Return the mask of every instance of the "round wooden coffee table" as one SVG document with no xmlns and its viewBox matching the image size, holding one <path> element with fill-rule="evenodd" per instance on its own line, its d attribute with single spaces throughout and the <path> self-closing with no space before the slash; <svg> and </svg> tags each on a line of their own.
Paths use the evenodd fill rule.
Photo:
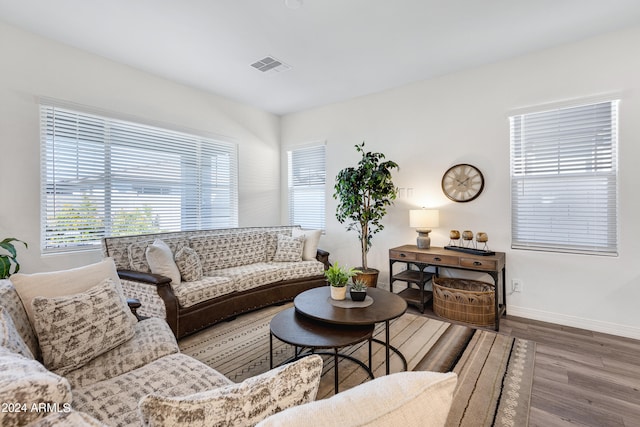
<svg viewBox="0 0 640 427">
<path fill-rule="evenodd" d="M 279 312 L 270 322 L 270 368 L 273 368 L 273 336 L 281 341 L 294 346 L 294 357 L 283 363 L 298 359 L 309 354 L 321 354 L 334 355 L 334 383 L 335 393 L 338 393 L 338 358 L 348 359 L 360 365 L 373 380 L 374 376 L 371 365 L 371 341 L 375 325 L 337 325 L 315 321 L 299 313 L 292 307 Z M 368 366 L 361 361 L 350 355 L 339 353 L 338 349 L 349 346 L 363 341 L 369 341 L 369 362 Z M 333 349 L 333 352 L 317 351 L 320 349 Z"/>
<path fill-rule="evenodd" d="M 305 291 L 295 297 L 294 304 L 296 311 L 308 318 L 321 322 L 336 325 L 353 326 L 374 325 L 381 322 L 385 322 L 385 342 L 372 337 L 372 340 L 385 346 L 386 375 L 390 374 L 390 350 L 398 355 L 402 361 L 405 371 L 407 368 L 407 361 L 403 354 L 396 348 L 390 345 L 390 339 L 389 322 L 405 313 L 407 309 L 407 304 L 405 300 L 394 293 L 378 288 L 367 288 L 367 295 L 373 299 L 373 303 L 367 307 L 355 308 L 340 308 L 330 303 L 330 286 L 323 286 Z"/>
</svg>

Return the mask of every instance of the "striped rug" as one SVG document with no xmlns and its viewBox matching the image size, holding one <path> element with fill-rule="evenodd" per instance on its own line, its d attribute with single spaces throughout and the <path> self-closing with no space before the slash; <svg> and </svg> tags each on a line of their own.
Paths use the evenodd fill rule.
<svg viewBox="0 0 640 427">
<path fill-rule="evenodd" d="M 400 350 L 407 360 L 409 370 L 455 371 L 459 378 L 447 426 L 527 426 L 534 364 L 535 343 L 483 330 L 479 330 L 407 313 L 390 323 L 391 344 Z M 236 382 L 267 371 L 270 365 L 269 346 L 269 321 L 279 311 L 292 305 L 275 306 L 240 316 L 233 321 L 221 323 L 199 333 L 182 339 L 179 343 L 181 350 L 219 371 Z M 367 381 L 368 377 L 362 368 L 346 359 L 339 362 L 339 390 L 342 391 Z M 324 398 L 334 394 L 333 357 L 326 357 L 318 398 Z M 385 374 L 384 347 L 373 343 L 372 369 L 376 377 Z M 281 363 L 293 356 L 293 347 L 274 339 L 274 365 Z M 340 350 L 367 363 L 368 346 L 364 343 Z M 400 359 L 392 353 L 391 372 L 398 372 L 403 368 Z M 384 341 L 384 324 L 376 326 L 375 336 Z"/>
</svg>

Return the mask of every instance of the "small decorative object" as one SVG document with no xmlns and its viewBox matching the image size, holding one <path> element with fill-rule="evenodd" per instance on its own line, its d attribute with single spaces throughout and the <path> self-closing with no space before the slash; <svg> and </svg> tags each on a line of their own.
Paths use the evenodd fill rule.
<svg viewBox="0 0 640 427">
<path fill-rule="evenodd" d="M 0 279 L 8 278 L 11 274 L 18 273 L 20 269 L 20 265 L 17 259 L 17 252 L 15 247 L 12 242 L 19 242 L 24 244 L 25 248 L 28 248 L 28 244 L 24 242 L 15 238 L 6 238 L 0 242 L 0 248 L 9 254 L 0 254 Z M 11 272 L 12 262 L 15 266 L 13 272 Z"/>
<path fill-rule="evenodd" d="M 462 237 L 465 242 L 464 246 L 469 247 L 471 247 L 473 239 L 474 236 L 472 231 L 468 230 L 466 230 L 462 232 Z"/>
<path fill-rule="evenodd" d="M 488 243 L 488 234 L 485 232 L 478 232 L 476 235 L 476 242 L 484 244 L 482 250 L 488 250 L 487 241 Z"/>
<path fill-rule="evenodd" d="M 457 242 L 458 244 L 461 236 L 459 230 L 451 230 L 450 233 L 450 240 L 449 244 L 452 245 L 456 245 Z"/>
<path fill-rule="evenodd" d="M 421 249 L 426 249 L 430 248 L 430 239 L 429 234 L 432 230 L 431 229 L 439 226 L 439 211 L 434 209 L 426 209 L 413 209 L 409 211 L 410 215 L 410 227 L 415 228 L 418 233 L 417 242 L 417 247 Z"/>
<path fill-rule="evenodd" d="M 353 301 L 362 301 L 366 298 L 367 292 L 367 286 L 365 282 L 361 280 L 355 280 L 350 288 L 350 296 Z"/>
<path fill-rule="evenodd" d="M 483 190 L 484 186 L 484 178 L 479 169 L 469 164 L 458 164 L 450 168 L 444 173 L 441 184 L 442 189 L 445 195 L 451 200 L 457 202 L 469 202 L 477 198 Z"/>
<path fill-rule="evenodd" d="M 331 298 L 338 300 L 344 300 L 346 297 L 347 283 L 351 277 L 352 277 L 359 272 L 353 268 L 348 269 L 344 267 L 339 266 L 337 262 L 336 262 L 327 269 L 324 274 L 331 287 Z"/>
</svg>

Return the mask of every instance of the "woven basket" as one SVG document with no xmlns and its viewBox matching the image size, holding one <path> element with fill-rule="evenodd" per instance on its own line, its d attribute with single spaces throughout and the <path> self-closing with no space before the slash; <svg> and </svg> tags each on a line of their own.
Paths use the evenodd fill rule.
<svg viewBox="0 0 640 427">
<path fill-rule="evenodd" d="M 468 323 L 479 326 L 495 326 L 495 290 L 493 284 L 474 280 L 440 277 L 433 277 L 433 311 L 439 316 L 448 319 Z"/>
</svg>

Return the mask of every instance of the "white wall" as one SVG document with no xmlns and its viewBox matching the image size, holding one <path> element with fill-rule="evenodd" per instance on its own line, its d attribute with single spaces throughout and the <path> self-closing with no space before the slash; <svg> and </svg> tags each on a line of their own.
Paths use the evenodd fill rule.
<svg viewBox="0 0 640 427">
<path fill-rule="evenodd" d="M 431 234 L 433 246 L 448 245 L 448 230 L 455 229 L 488 232 L 490 249 L 507 252 L 507 285 L 513 277 L 523 280 L 524 292 L 507 296 L 510 314 L 640 338 L 640 318 L 638 308 L 640 293 L 640 207 L 636 185 L 640 180 L 640 143 L 640 101 L 637 90 L 640 83 L 640 27 L 627 30 L 498 63 L 283 117 L 282 124 L 283 151 L 289 145 L 314 140 L 327 140 L 328 181 L 327 190 L 332 195 L 335 176 L 339 170 L 356 162 L 358 158 L 353 145 L 365 140 L 367 149 L 383 152 L 401 168 L 393 180 L 398 187 L 414 188 L 414 197 L 398 200 L 389 211 L 385 230 L 374 237 L 368 264 L 381 270 L 380 283 L 388 284 L 388 248 L 415 242 L 416 233 L 408 227 L 408 209 L 421 206 L 438 207 L 441 211 L 441 226 Z M 621 92 L 620 116 L 619 257 L 604 257 L 510 250 L 509 134 L 508 115 L 514 109 L 608 94 Z M 485 190 L 479 198 L 469 203 L 452 203 L 441 193 L 440 180 L 446 168 L 461 162 L 474 164 L 483 172 L 486 181 Z M 332 260 L 355 266 L 360 264 L 357 238 L 335 219 L 335 201 L 330 196 L 327 208 L 327 232 L 320 245 L 330 251 Z"/>
<path fill-rule="evenodd" d="M 28 251 L 18 245 L 20 263 L 24 272 L 44 271 L 73 267 L 100 260 L 100 251 L 69 254 L 40 256 L 40 165 L 38 97 L 44 96 L 88 106 L 169 127 L 222 135 L 238 142 L 240 163 L 239 178 L 239 221 L 241 226 L 280 224 L 280 152 L 279 117 L 226 99 L 180 85 L 82 51 L 53 42 L 0 23 L 0 238 L 16 237 L 29 243 Z"/>
</svg>

